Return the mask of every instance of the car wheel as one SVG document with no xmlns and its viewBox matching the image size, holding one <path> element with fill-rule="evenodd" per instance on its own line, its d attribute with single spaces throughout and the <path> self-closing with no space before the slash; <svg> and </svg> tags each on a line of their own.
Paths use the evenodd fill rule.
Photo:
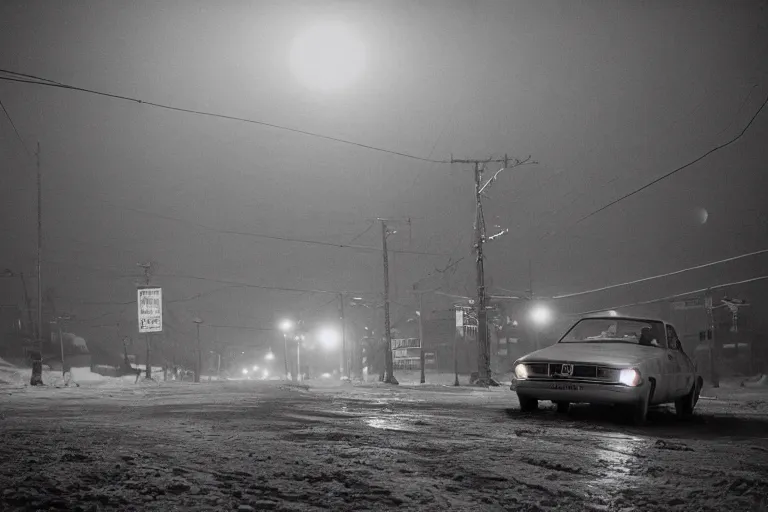
<svg viewBox="0 0 768 512">
<path fill-rule="evenodd" d="M 647 414 L 649 405 L 650 393 L 650 387 L 644 394 L 639 401 L 635 403 L 632 407 L 631 412 L 631 420 L 634 425 L 639 426 L 645 424 L 647 418 Z"/>
<path fill-rule="evenodd" d="M 564 414 L 569 412 L 570 402 L 566 401 L 557 401 L 555 403 L 557 410 L 558 413 Z"/>
<path fill-rule="evenodd" d="M 700 391 L 698 386 L 695 382 L 693 386 L 688 394 L 675 401 L 675 409 L 678 417 L 682 419 L 688 418 L 693 415 L 694 409 L 698 400 Z"/>
<path fill-rule="evenodd" d="M 538 399 L 525 396 L 518 395 L 519 402 L 520 404 L 520 408 L 522 412 L 529 412 L 534 411 L 538 409 Z"/>
</svg>

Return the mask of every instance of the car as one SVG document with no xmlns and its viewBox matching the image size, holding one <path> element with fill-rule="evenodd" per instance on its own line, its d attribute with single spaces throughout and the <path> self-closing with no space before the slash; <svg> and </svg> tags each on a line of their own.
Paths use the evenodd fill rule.
<svg viewBox="0 0 768 512">
<path fill-rule="evenodd" d="M 529 412 L 537 409 L 539 400 L 548 400 L 556 404 L 558 412 L 568 412 L 571 403 L 587 403 L 617 405 L 623 409 L 635 424 L 645 423 L 649 406 L 674 403 L 677 415 L 682 418 L 691 416 L 698 401 L 703 382 L 694 362 L 684 351 L 674 327 L 663 320 L 618 316 L 581 317 L 556 344 L 520 357 L 514 364 L 511 389 L 517 393 L 522 411 Z"/>
</svg>

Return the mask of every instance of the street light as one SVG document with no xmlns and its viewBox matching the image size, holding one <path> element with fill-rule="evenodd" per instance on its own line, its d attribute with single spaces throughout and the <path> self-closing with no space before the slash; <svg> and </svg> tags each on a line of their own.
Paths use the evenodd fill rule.
<svg viewBox="0 0 768 512">
<path fill-rule="evenodd" d="M 274 354 L 270 347 L 270 351 L 266 354 L 265 359 L 269 361 L 274 359 Z"/>
<path fill-rule="evenodd" d="M 339 340 L 339 333 L 335 329 L 331 328 L 322 328 L 318 333 L 318 339 L 322 345 L 326 350 L 331 350 L 335 349 L 338 344 Z"/>
<path fill-rule="evenodd" d="M 538 351 L 540 343 L 539 336 L 539 328 L 546 326 L 551 322 L 552 314 L 551 310 L 544 305 L 537 305 L 531 310 L 530 315 L 531 320 L 534 322 L 535 326 L 534 330 L 535 338 L 535 346 Z"/>
<path fill-rule="evenodd" d="M 283 319 L 279 324 L 279 329 L 283 332 L 284 346 L 284 361 L 285 377 L 287 381 L 289 373 L 288 366 L 288 360 L 287 337 L 287 333 L 293 329 L 293 322 L 287 319 Z"/>
<path fill-rule="evenodd" d="M 541 326 L 547 325 L 550 321 L 552 316 L 551 310 L 545 306 L 540 305 L 533 308 L 530 314 L 531 318 L 536 325 Z"/>
<path fill-rule="evenodd" d="M 56 324 L 58 328 L 58 334 L 60 345 L 62 372 L 62 378 L 66 377 L 65 376 L 65 369 L 64 348 L 62 328 L 62 322 L 73 319 L 68 315 L 61 315 L 57 317 L 51 322 Z"/>
<path fill-rule="evenodd" d="M 200 375 L 202 368 L 202 354 L 200 334 L 200 326 L 204 321 L 198 317 L 197 317 L 192 320 L 196 325 L 197 339 L 198 353 L 197 370 L 195 374 L 195 382 L 198 383 L 200 382 Z"/>
</svg>

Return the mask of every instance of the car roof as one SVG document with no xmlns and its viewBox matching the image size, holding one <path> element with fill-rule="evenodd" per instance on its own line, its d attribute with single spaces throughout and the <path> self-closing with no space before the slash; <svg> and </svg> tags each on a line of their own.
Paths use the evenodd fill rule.
<svg viewBox="0 0 768 512">
<path fill-rule="evenodd" d="M 578 320 L 591 319 L 614 320 L 627 320 L 643 322 L 659 322 L 667 324 L 668 322 L 664 320 L 659 318 L 643 317 L 637 317 L 621 315 L 614 316 L 608 315 L 599 315 L 595 316 L 584 316 Z"/>
</svg>

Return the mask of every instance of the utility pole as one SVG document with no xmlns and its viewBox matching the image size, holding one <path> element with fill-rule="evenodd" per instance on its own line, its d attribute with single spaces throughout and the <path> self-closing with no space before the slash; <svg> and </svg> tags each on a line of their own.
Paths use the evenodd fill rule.
<svg viewBox="0 0 768 512">
<path fill-rule="evenodd" d="M 195 374 L 195 382 L 198 383 L 201 381 L 202 361 L 202 350 L 200 334 L 200 326 L 203 321 L 198 316 L 193 320 L 196 325 L 197 345 L 198 358 L 197 359 L 197 368 Z"/>
<path fill-rule="evenodd" d="M 381 222 L 382 234 L 382 247 L 383 259 L 384 281 L 384 307 L 385 339 L 385 382 L 391 384 L 399 384 L 393 374 L 393 361 L 391 337 L 390 310 L 389 285 L 389 270 L 387 240 L 388 232 L 386 219 L 377 219 Z"/>
<path fill-rule="evenodd" d="M 707 336 L 709 340 L 710 354 L 710 372 L 713 388 L 719 388 L 719 375 L 717 371 L 717 360 L 719 355 L 716 342 L 713 302 L 712 297 L 711 290 L 707 290 L 705 293 L 705 307 L 707 315 Z"/>
<path fill-rule="evenodd" d="M 436 292 L 438 289 L 422 290 L 418 290 L 418 282 L 413 285 L 413 291 L 411 292 L 418 294 L 418 321 L 419 337 L 421 349 L 420 352 L 420 383 L 425 384 L 425 346 L 423 324 L 424 309 L 423 304 L 423 298 L 424 294 Z"/>
<path fill-rule="evenodd" d="M 341 331 L 341 362 L 340 373 L 342 378 L 345 377 L 349 378 L 349 366 L 347 357 L 346 342 L 346 327 L 344 307 L 344 294 L 339 292 L 340 309 Z"/>
<path fill-rule="evenodd" d="M 35 330 L 31 307 L 31 303 L 29 299 L 25 277 L 23 272 L 19 273 L 23 289 L 23 294 L 25 307 L 27 310 L 27 314 L 29 325 L 30 334 L 34 334 Z"/>
<path fill-rule="evenodd" d="M 512 168 L 531 163 L 530 157 L 523 161 L 512 159 L 505 155 L 503 159 L 490 159 L 478 160 L 474 159 L 464 160 L 451 159 L 451 163 L 474 164 L 474 197 L 476 206 L 474 228 L 474 246 L 476 253 L 477 316 L 478 320 L 478 384 L 483 386 L 500 385 L 492 377 L 490 363 L 490 341 L 487 322 L 487 299 L 485 282 L 483 245 L 486 241 L 486 230 L 482 202 L 483 193 L 497 178 L 500 173 L 506 169 Z M 504 165 L 489 179 L 483 184 L 483 173 L 487 163 L 499 163 Z"/>
<path fill-rule="evenodd" d="M 42 305 L 43 301 L 42 296 L 42 274 L 41 270 L 42 264 L 42 187 L 40 152 L 40 144 L 38 140 L 36 155 L 37 185 L 37 261 L 36 265 L 37 269 L 37 329 L 37 355 L 33 363 L 32 373 L 30 381 L 30 385 L 43 385 L 42 376 L 42 354 L 43 346 L 42 339 L 43 333 L 42 316 Z"/>
<path fill-rule="evenodd" d="M 151 352 L 150 346 L 151 340 L 150 333 L 145 333 L 146 351 L 146 379 L 152 379 L 151 366 L 150 360 Z M 136 265 L 143 268 L 144 272 L 145 284 L 148 288 L 150 286 L 150 282 L 151 262 L 145 263 L 140 263 Z"/>
<path fill-rule="evenodd" d="M 464 329 L 463 320 L 464 315 L 462 310 L 462 324 L 461 326 L 457 320 L 454 333 L 453 348 L 454 374 L 454 386 L 456 387 L 460 386 L 458 370 L 458 355 L 457 348 L 459 339 L 463 334 Z M 458 317 L 458 311 L 457 314 Z"/>
<path fill-rule="evenodd" d="M 419 293 L 419 304 L 418 327 L 419 331 L 420 353 L 420 383 L 423 384 L 425 383 L 425 359 L 424 342 L 423 319 L 424 312 L 423 307 L 423 293 Z"/>
</svg>

